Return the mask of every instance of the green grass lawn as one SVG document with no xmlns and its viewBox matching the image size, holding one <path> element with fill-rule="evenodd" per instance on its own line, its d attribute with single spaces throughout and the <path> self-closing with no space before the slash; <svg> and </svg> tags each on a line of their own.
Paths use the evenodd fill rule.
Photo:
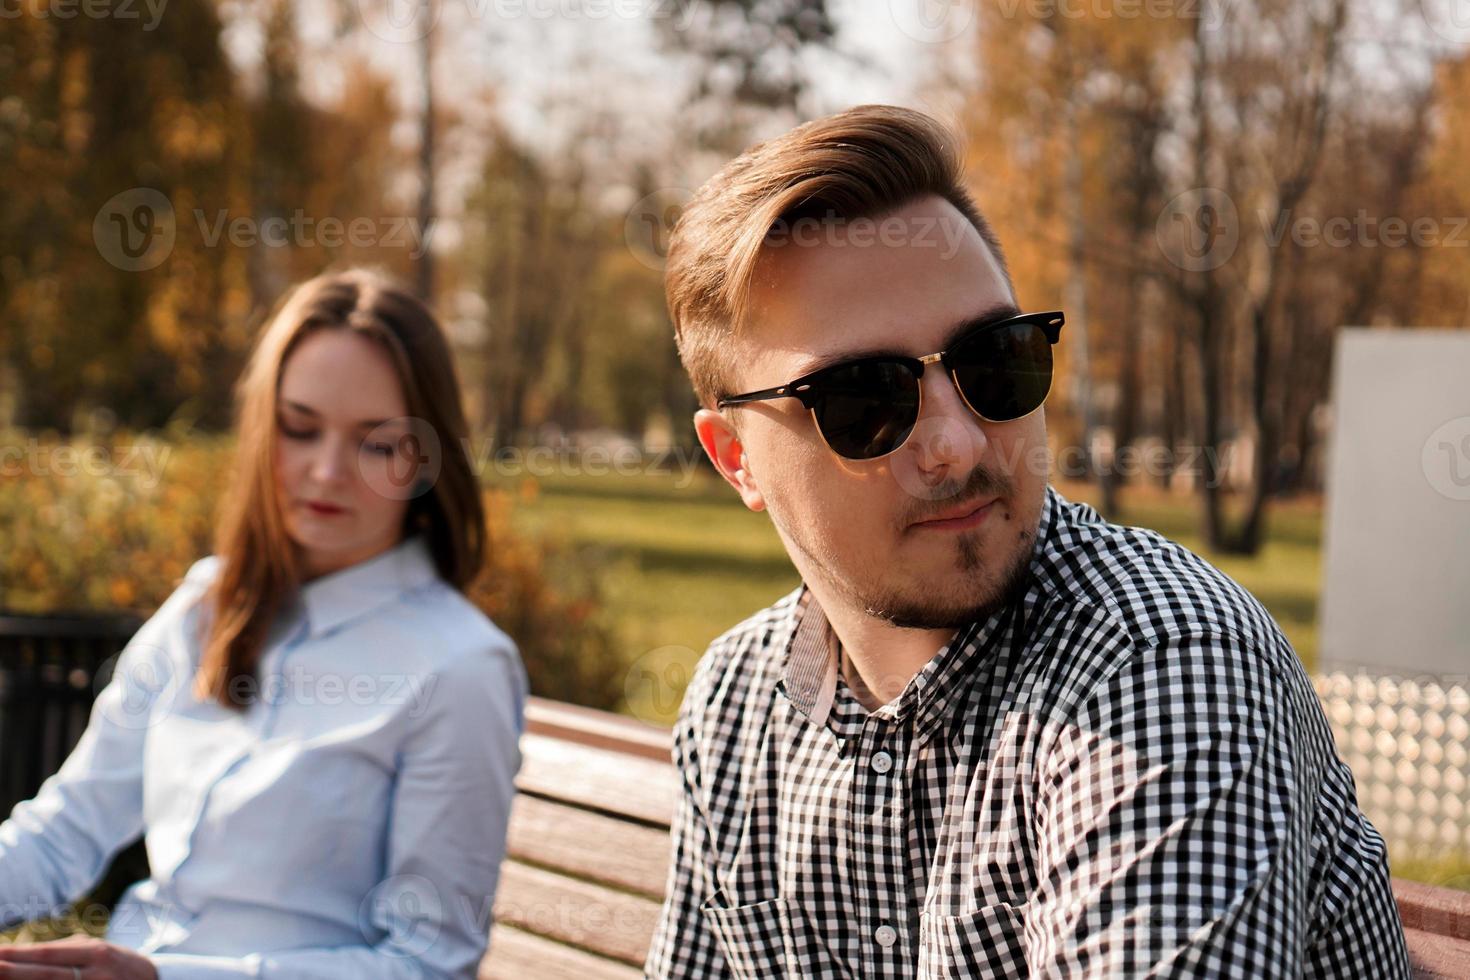
<svg viewBox="0 0 1470 980">
<path fill-rule="evenodd" d="M 796 586 L 799 580 L 767 516 L 746 511 L 732 489 L 703 468 L 690 479 L 671 474 L 559 477 L 507 484 L 516 501 L 513 521 L 520 531 L 551 538 L 588 556 L 602 566 L 606 604 L 619 642 L 630 663 L 653 663 L 670 688 L 682 689 L 682 680 L 713 638 Z M 1204 556 L 1262 599 L 1310 669 L 1315 665 L 1317 650 L 1316 616 L 1320 582 L 1320 505 L 1314 501 L 1281 505 L 1271 513 L 1269 541 L 1261 555 L 1251 558 Z M 1196 501 L 1188 497 L 1163 497 L 1145 488 L 1124 497 L 1127 511 L 1114 517 L 1118 522 L 1151 527 L 1200 554 Z M 633 684 L 626 710 L 653 721 L 670 722 L 678 702 L 666 694 L 654 704 L 641 701 Z M 1093 501 L 1092 488 L 1081 484 L 1058 487 L 1069 499 Z"/>
<path fill-rule="evenodd" d="M 1318 608 L 1321 588 L 1322 506 L 1319 497 L 1275 503 L 1268 513 L 1268 537 L 1260 554 L 1249 557 L 1214 554 L 1205 549 L 1199 533 L 1199 503 L 1192 497 L 1163 497 L 1147 490 L 1123 497 L 1124 512 L 1109 517 L 1117 523 L 1149 527 L 1197 553 L 1246 588 L 1266 606 L 1308 668 L 1316 669 L 1318 653 Z M 1061 489 L 1072 499 L 1096 503 L 1094 488 L 1075 484 Z"/>
</svg>

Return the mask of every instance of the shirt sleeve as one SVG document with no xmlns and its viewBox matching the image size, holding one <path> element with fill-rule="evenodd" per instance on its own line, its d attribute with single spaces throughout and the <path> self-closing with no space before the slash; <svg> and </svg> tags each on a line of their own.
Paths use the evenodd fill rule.
<svg viewBox="0 0 1470 980">
<path fill-rule="evenodd" d="M 182 584 L 130 640 L 117 660 L 112 677 L 93 703 L 86 729 L 60 769 L 45 781 L 34 798 L 18 804 L 0 828 L 0 930 L 34 919 L 57 915 L 97 883 L 118 851 L 143 832 L 143 761 L 145 736 L 156 715 L 160 694 L 179 682 L 177 660 L 165 646 L 178 620 L 201 591 L 195 581 Z"/>
<path fill-rule="evenodd" d="M 228 980 L 245 977 L 267 980 L 305 980 L 328 977 L 370 977 L 384 979 L 473 978 L 487 947 L 492 907 L 505 850 L 515 777 L 519 769 L 527 683 L 518 655 L 511 647 L 460 659 L 438 673 L 429 702 L 403 749 L 390 819 L 387 877 L 364 899 L 361 912 L 365 936 L 378 937 L 376 942 L 355 946 L 298 949 L 239 958 L 159 953 L 149 956 L 162 980 Z"/>
<path fill-rule="evenodd" d="M 680 978 L 721 978 L 730 976 L 722 952 L 700 909 L 717 889 L 714 877 L 717 864 L 700 787 L 699 757 L 692 719 L 700 701 L 700 683 L 692 683 L 683 701 L 673 735 L 673 761 L 681 779 L 681 792 L 676 804 L 672 830 L 672 857 L 663 907 L 645 965 L 645 976 L 662 980 Z"/>
<path fill-rule="evenodd" d="M 1321 710 L 1304 674 L 1273 665 L 1266 654 L 1233 635 L 1201 631 L 1199 635 L 1174 635 L 1130 657 L 1071 717 L 1063 721 L 1042 766 L 1037 822 L 1040 889 L 1024 923 L 1026 954 L 1032 975 L 1040 977 L 1250 976 L 1258 978 L 1314 976 L 1310 878 L 1317 849 L 1312 823 L 1330 750 L 1308 732 L 1310 712 Z M 1343 930 L 1360 949 L 1339 951 L 1365 975 L 1408 978 L 1407 954 L 1392 902 L 1386 861 L 1361 863 L 1356 886 L 1385 898 L 1362 906 L 1379 912 Z"/>
</svg>

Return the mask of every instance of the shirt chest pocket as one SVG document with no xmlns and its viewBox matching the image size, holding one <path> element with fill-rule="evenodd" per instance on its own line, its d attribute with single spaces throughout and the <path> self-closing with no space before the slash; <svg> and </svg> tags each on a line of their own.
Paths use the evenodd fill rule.
<svg viewBox="0 0 1470 980">
<path fill-rule="evenodd" d="M 768 980 L 772 978 L 847 977 L 849 973 L 830 954 L 826 947 L 808 927 L 803 914 L 786 899 L 779 898 L 748 905 L 725 908 L 718 905 L 718 898 L 707 901 L 700 909 L 722 952 L 730 975 L 741 980 Z"/>
<path fill-rule="evenodd" d="M 997 903 L 958 915 L 942 915 L 926 912 L 921 915 L 918 977 L 922 980 L 967 980 L 976 976 L 1019 977 L 1028 975 L 1024 942 L 1024 913 L 1022 908 L 1008 903 Z"/>
</svg>

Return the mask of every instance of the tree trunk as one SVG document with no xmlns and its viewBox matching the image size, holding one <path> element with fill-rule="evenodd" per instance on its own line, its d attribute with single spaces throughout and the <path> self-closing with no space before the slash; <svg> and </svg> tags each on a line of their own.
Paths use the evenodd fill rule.
<svg viewBox="0 0 1470 980">
<path fill-rule="evenodd" d="M 435 219 L 435 173 L 434 168 L 435 116 L 435 102 L 432 74 L 434 33 L 431 29 L 421 39 L 418 46 L 420 75 L 423 92 L 423 105 L 420 129 L 419 164 L 420 183 L 417 216 L 419 231 L 423 238 L 422 254 L 416 260 L 416 293 L 428 305 L 433 303 L 435 290 L 435 266 L 432 245 L 433 224 Z"/>
</svg>

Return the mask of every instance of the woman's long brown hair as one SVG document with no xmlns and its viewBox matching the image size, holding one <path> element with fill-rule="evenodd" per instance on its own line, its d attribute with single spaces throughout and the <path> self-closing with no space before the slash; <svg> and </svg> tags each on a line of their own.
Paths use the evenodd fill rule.
<svg viewBox="0 0 1470 980">
<path fill-rule="evenodd" d="M 410 417 L 428 425 L 437 436 L 441 459 L 437 476 L 429 490 L 410 499 L 403 533 L 424 533 L 440 577 L 463 592 L 481 570 L 488 545 L 481 491 L 466 451 L 467 429 L 458 381 L 447 339 L 431 312 L 412 295 L 376 272 L 353 269 L 308 280 L 286 296 L 261 333 L 236 390 L 237 444 L 234 477 L 221 507 L 214 546 L 222 565 L 205 601 L 203 653 L 193 686 L 197 697 L 214 699 L 226 707 L 243 710 L 251 699 L 240 695 L 241 679 L 253 679 L 271 621 L 301 585 L 301 569 L 278 500 L 274 449 L 278 435 L 277 393 L 286 359 L 306 336 L 320 329 L 348 330 L 382 345 L 397 370 Z"/>
</svg>

